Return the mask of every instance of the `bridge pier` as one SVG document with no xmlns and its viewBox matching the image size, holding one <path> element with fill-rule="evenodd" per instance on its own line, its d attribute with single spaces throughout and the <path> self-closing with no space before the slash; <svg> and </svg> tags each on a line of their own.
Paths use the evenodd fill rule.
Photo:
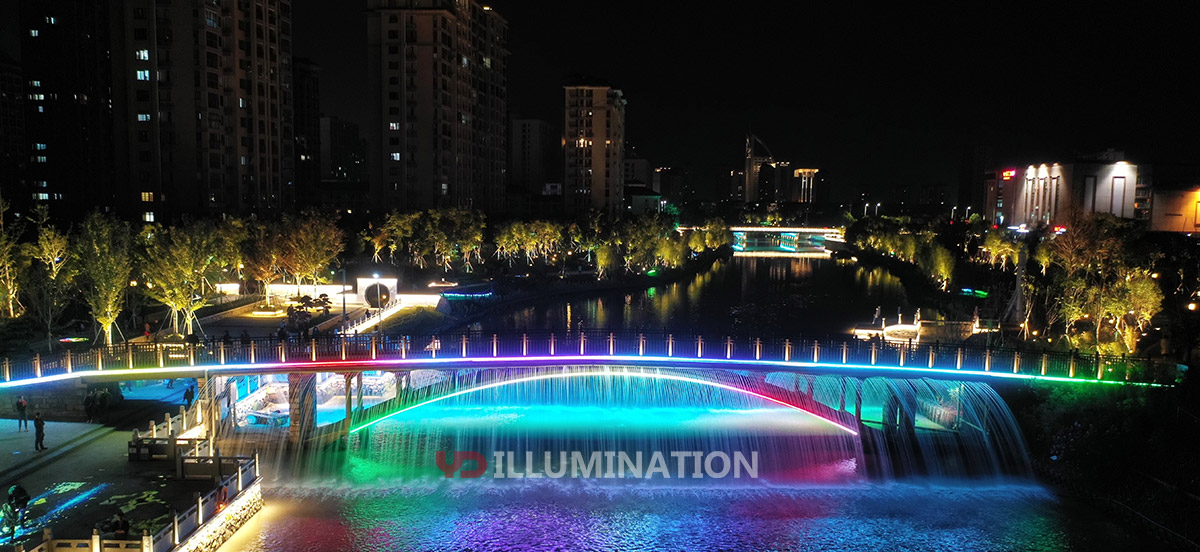
<svg viewBox="0 0 1200 552">
<path fill-rule="evenodd" d="M 288 441 L 291 446 L 300 446 L 312 435 L 316 422 L 316 374 L 288 374 L 289 404 L 290 420 Z"/>
</svg>

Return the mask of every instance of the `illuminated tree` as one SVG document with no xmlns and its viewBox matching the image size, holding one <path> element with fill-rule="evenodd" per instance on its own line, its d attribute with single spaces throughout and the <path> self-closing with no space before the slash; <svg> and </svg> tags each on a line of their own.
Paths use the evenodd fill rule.
<svg viewBox="0 0 1200 552">
<path fill-rule="evenodd" d="M 284 270 L 282 265 L 284 256 L 282 230 L 278 223 L 252 223 L 247 228 L 247 237 L 242 243 L 241 251 L 245 274 L 255 281 L 259 283 L 267 304 L 270 305 L 269 284 Z"/>
<path fill-rule="evenodd" d="M 104 334 L 105 345 L 111 345 L 113 341 L 113 327 L 124 305 L 132 268 L 131 235 L 129 225 L 110 216 L 94 212 L 83 220 L 73 241 L 74 255 L 81 279 L 81 295 Z"/>
<path fill-rule="evenodd" d="M 7 209 L 7 204 L 0 199 L 0 295 L 5 302 L 4 310 L 10 318 L 16 317 L 21 311 L 21 306 L 18 299 L 19 287 L 19 280 L 18 275 L 22 269 L 24 258 L 21 254 L 21 248 L 17 237 L 19 232 L 14 228 L 5 225 L 3 220 Z"/>
<path fill-rule="evenodd" d="M 142 250 L 138 260 L 146 287 L 145 294 L 169 308 L 172 333 L 179 333 L 181 317 L 187 334 L 191 334 L 196 310 L 206 305 L 204 294 L 207 274 L 216 266 L 221 239 L 211 222 L 200 221 L 176 227 L 164 227 L 157 225 L 147 225 L 140 237 Z"/>
<path fill-rule="evenodd" d="M 344 235 L 333 219 L 314 211 L 309 211 L 296 218 L 285 217 L 282 225 L 283 265 L 296 278 L 298 287 L 306 279 L 310 280 L 314 286 L 323 281 L 327 268 L 344 249 Z"/>
<path fill-rule="evenodd" d="M 33 243 L 25 244 L 25 254 L 34 261 L 27 267 L 25 279 L 27 283 L 22 289 L 28 300 L 24 302 L 28 313 L 46 329 L 48 348 L 52 349 L 52 330 L 69 303 L 69 291 L 74 275 L 73 269 L 69 265 L 69 237 L 49 224 L 49 210 L 42 204 L 35 209 L 31 218 L 37 227 L 37 236 Z"/>
</svg>

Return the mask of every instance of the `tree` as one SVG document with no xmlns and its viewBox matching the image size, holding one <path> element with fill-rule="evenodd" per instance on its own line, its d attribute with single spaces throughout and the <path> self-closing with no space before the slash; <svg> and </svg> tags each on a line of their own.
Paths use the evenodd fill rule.
<svg viewBox="0 0 1200 552">
<path fill-rule="evenodd" d="M 26 253 L 33 261 L 27 269 L 26 281 L 29 284 L 23 287 L 29 300 L 24 303 L 30 313 L 46 330 L 48 348 L 52 349 L 52 328 L 69 304 L 69 287 L 75 273 L 68 268 L 69 254 L 69 237 L 49 224 L 49 210 L 43 205 L 36 207 L 31 218 L 37 226 L 37 236 L 33 243 L 25 244 Z"/>
<path fill-rule="evenodd" d="M 388 214 L 384 223 L 384 231 L 389 250 L 389 255 L 394 262 L 396 252 L 401 251 L 408 255 L 413 265 L 423 269 L 426 265 L 424 257 L 430 252 L 423 250 L 424 241 L 415 238 L 421 226 L 422 213 L 418 212 L 404 213 L 393 211 Z"/>
<path fill-rule="evenodd" d="M 73 242 L 75 259 L 82 281 L 81 290 L 82 298 L 89 307 L 95 320 L 104 333 L 104 341 L 107 346 L 113 342 L 112 329 L 123 307 L 132 268 L 131 237 L 129 225 L 110 216 L 94 211 L 84 219 Z"/>
<path fill-rule="evenodd" d="M 270 303 L 269 284 L 283 269 L 283 246 L 282 231 L 279 223 L 252 223 L 247 229 L 247 237 L 242 243 L 241 251 L 245 274 L 260 284 L 261 289 L 268 306 Z"/>
<path fill-rule="evenodd" d="M 15 318 L 21 311 L 21 306 L 18 299 L 19 295 L 19 280 L 18 275 L 22 270 L 24 260 L 18 240 L 19 231 L 11 226 L 4 224 L 4 218 L 8 205 L 0 199 L 0 295 L 5 303 L 4 308 L 9 318 Z"/>
<path fill-rule="evenodd" d="M 307 277 L 315 287 L 322 279 L 327 268 L 344 249 L 344 236 L 333 219 L 313 211 L 307 211 L 298 218 L 285 217 L 283 224 L 283 246 L 285 267 L 296 277 L 298 287 Z"/>
<path fill-rule="evenodd" d="M 170 309 L 172 333 L 179 333 L 179 321 L 182 316 L 186 333 L 191 334 L 195 311 L 204 306 L 205 275 L 215 266 L 220 245 L 216 230 L 211 223 L 202 221 L 175 227 L 164 227 L 157 225 L 148 225 L 140 236 L 142 250 L 138 260 L 146 287 L 145 294 Z"/>
<path fill-rule="evenodd" d="M 705 244 L 708 249 L 717 249 L 724 245 L 729 245 L 733 243 L 733 235 L 724 221 L 718 218 L 711 218 L 705 221 L 704 229 L 705 231 Z"/>
</svg>

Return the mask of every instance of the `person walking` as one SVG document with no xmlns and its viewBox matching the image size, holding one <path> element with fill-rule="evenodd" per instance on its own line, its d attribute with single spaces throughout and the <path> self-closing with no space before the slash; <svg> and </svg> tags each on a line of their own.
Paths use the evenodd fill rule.
<svg viewBox="0 0 1200 552">
<path fill-rule="evenodd" d="M 96 393 L 94 389 L 91 389 L 87 394 L 83 402 L 88 423 L 92 423 L 96 418 Z"/>
<path fill-rule="evenodd" d="M 19 396 L 14 406 L 17 414 L 18 422 L 18 431 L 28 431 L 28 422 L 27 413 L 28 403 L 23 396 Z"/>
<path fill-rule="evenodd" d="M 101 422 L 106 417 L 108 408 L 110 404 L 110 394 L 107 387 L 101 389 L 96 398 L 95 417 L 97 422 Z"/>
<path fill-rule="evenodd" d="M 185 408 L 189 408 L 194 398 L 194 392 L 193 388 L 189 385 L 184 392 Z"/>
<path fill-rule="evenodd" d="M 36 412 L 34 417 L 35 437 L 35 451 L 42 451 L 48 448 L 44 445 L 45 431 L 45 422 L 41 417 L 40 412 Z"/>
</svg>

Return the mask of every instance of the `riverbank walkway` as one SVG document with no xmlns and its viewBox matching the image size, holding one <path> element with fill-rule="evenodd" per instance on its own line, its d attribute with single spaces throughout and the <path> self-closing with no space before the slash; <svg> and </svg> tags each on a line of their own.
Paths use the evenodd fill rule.
<svg viewBox="0 0 1200 552">
<path fill-rule="evenodd" d="M 144 428 L 147 420 L 161 418 L 164 413 L 176 411 L 183 402 L 184 385 L 167 388 L 159 381 L 139 388 L 109 414 L 107 424 L 64 422 L 47 422 L 45 443 L 48 450 L 34 452 L 34 432 L 16 431 L 17 420 L 0 419 L 0 481 L 6 490 L 11 484 L 20 483 L 32 496 L 25 526 L 15 540 L 6 535 L 0 538 L 0 546 L 31 545 L 46 540 L 42 529 L 50 529 L 55 539 L 90 539 L 96 526 L 112 519 L 119 509 L 131 523 L 130 539 L 138 539 L 145 530 L 153 534 L 171 519 L 172 511 L 181 512 L 196 504 L 195 494 L 212 491 L 212 481 L 175 480 L 175 464 L 169 461 L 130 462 L 128 454 L 128 443 L 135 427 Z"/>
</svg>

